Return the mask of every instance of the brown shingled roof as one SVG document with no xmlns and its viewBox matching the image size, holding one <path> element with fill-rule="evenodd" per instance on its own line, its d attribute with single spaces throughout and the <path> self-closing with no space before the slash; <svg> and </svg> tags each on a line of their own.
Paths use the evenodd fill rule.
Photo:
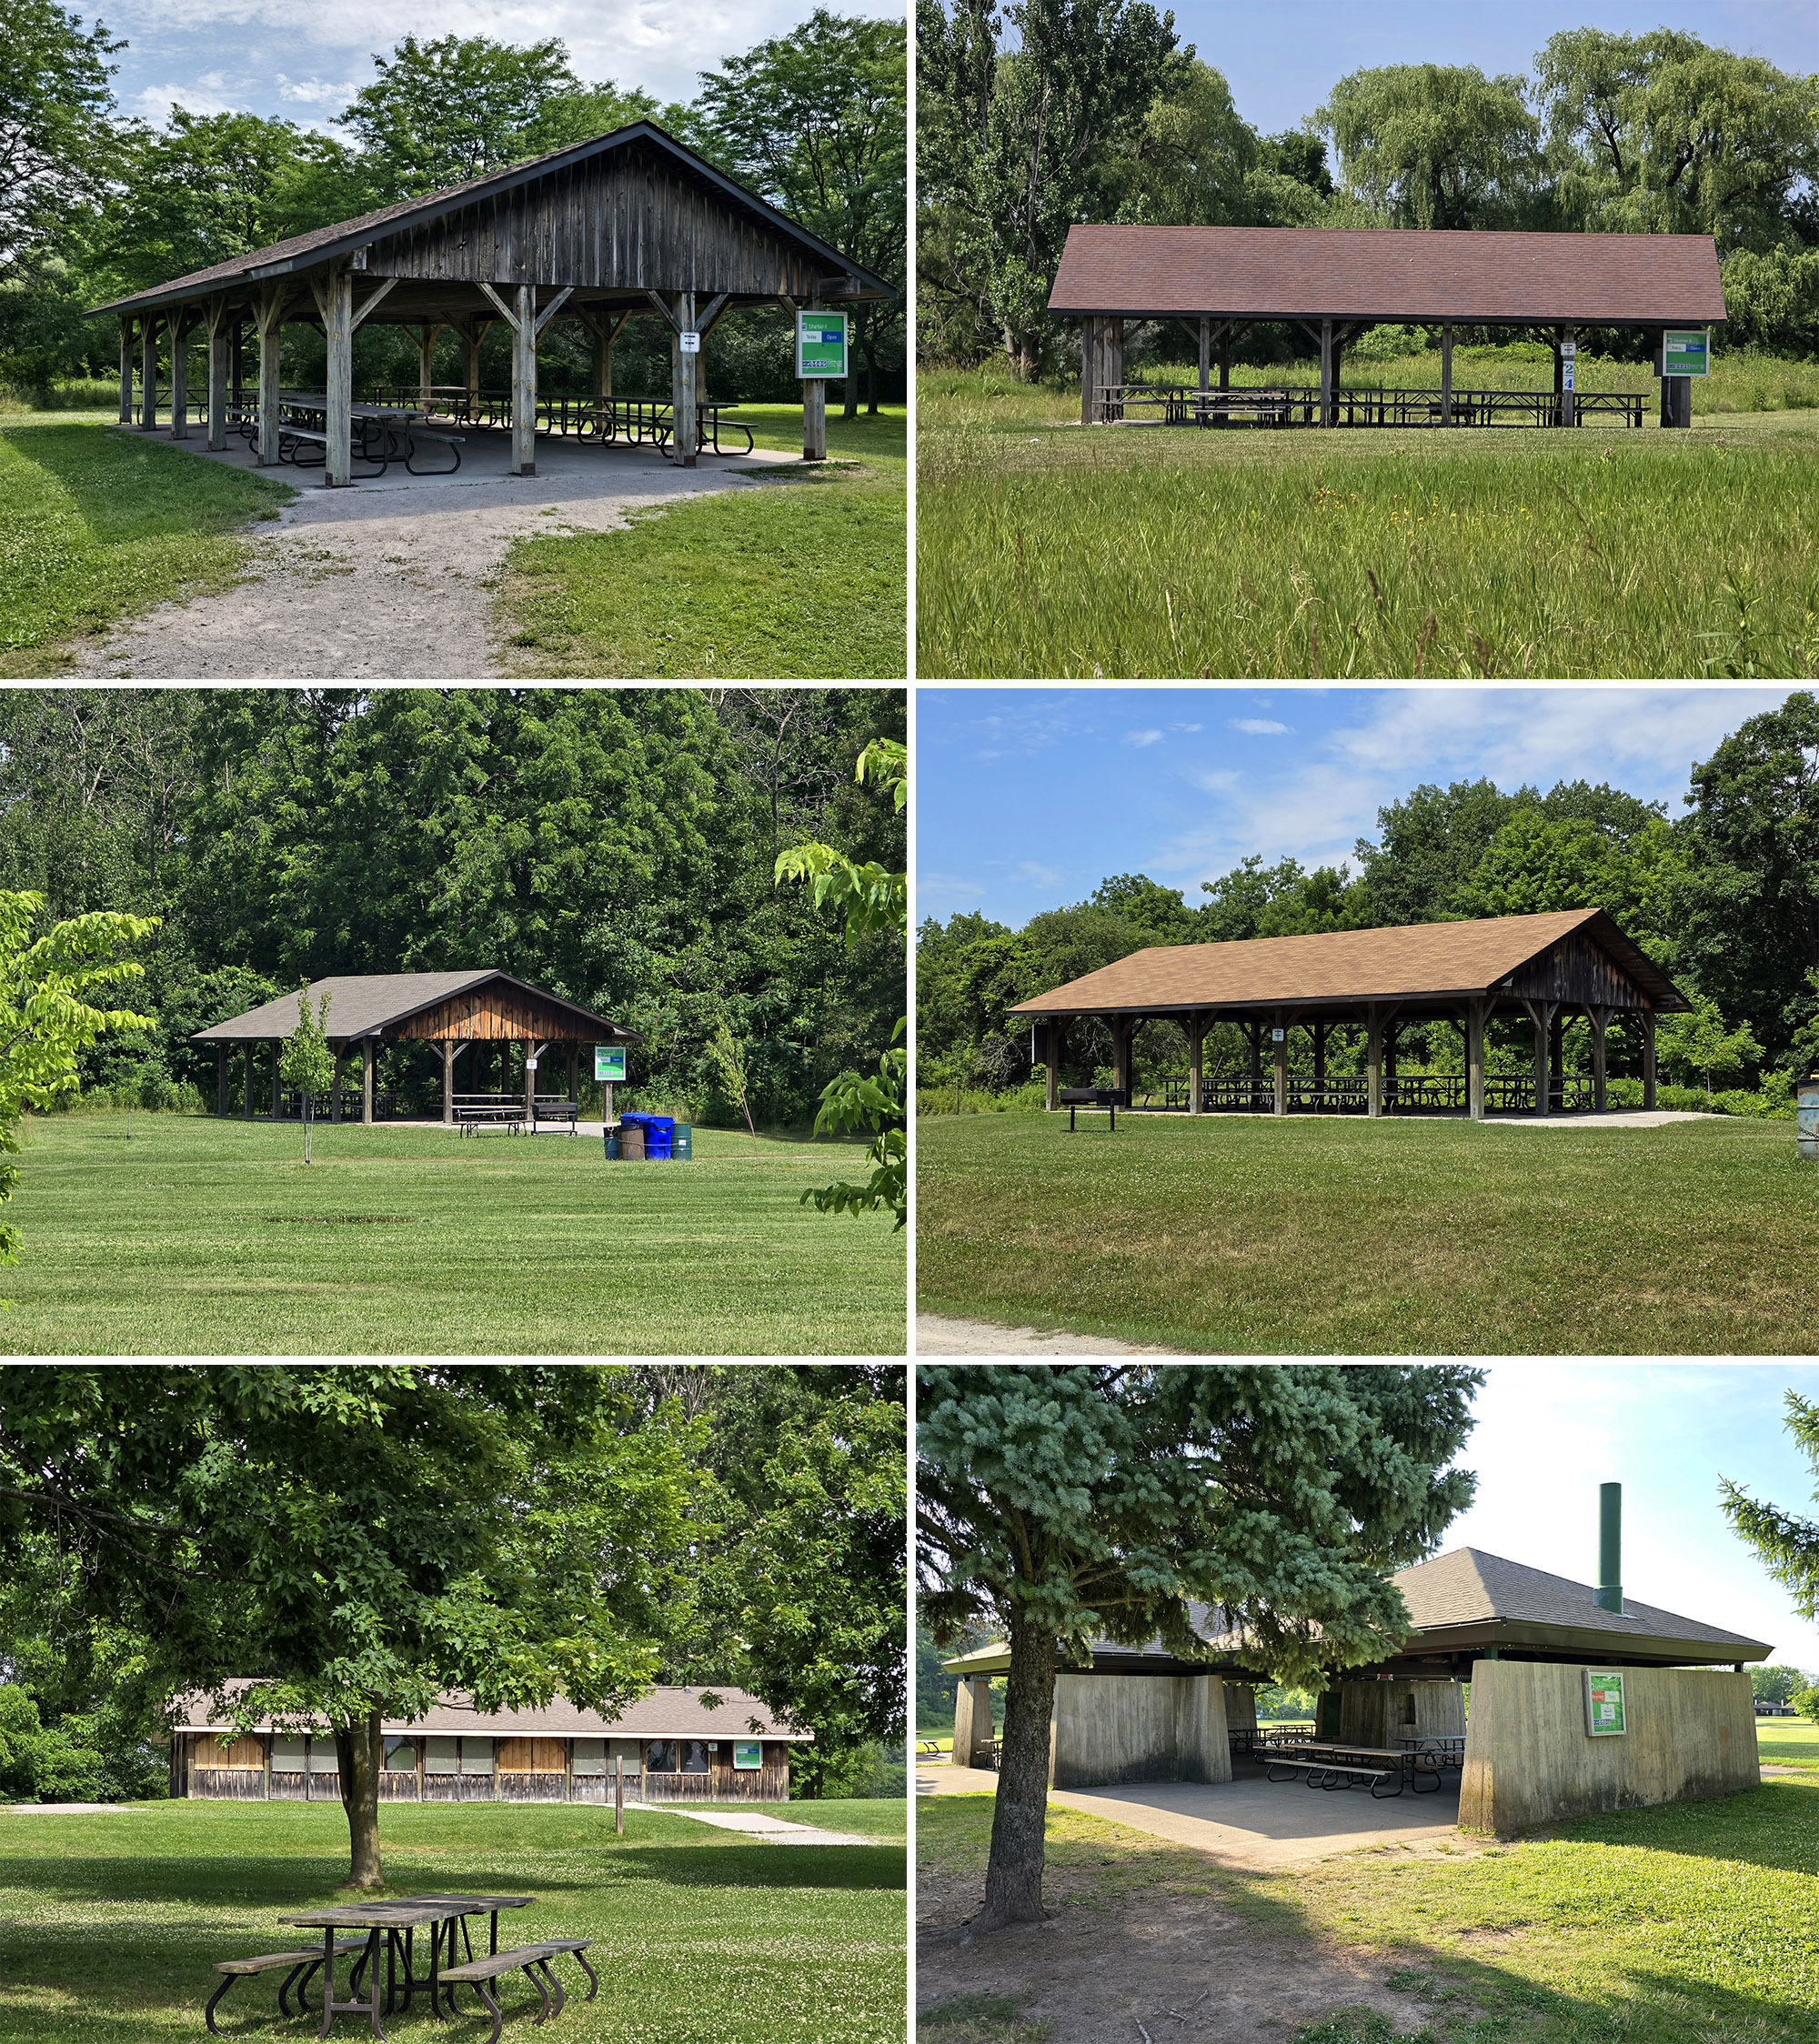
<svg viewBox="0 0 1819 2044">
<path fill-rule="evenodd" d="M 801 1730 L 749 1693 L 736 1688 L 666 1686 L 655 1688 L 627 1704 L 619 1715 L 611 1719 L 558 1696 L 544 1708 L 480 1713 L 463 1692 L 445 1692 L 421 1718 L 408 1719 L 387 1713 L 381 1728 L 387 1734 L 405 1732 L 503 1737 L 625 1737 L 646 1738 L 758 1737 L 797 1743 L 813 1743 L 813 1732 Z M 192 1696 L 178 1700 L 176 1729 L 213 1729 L 206 1697 Z M 230 1699 L 249 1687 L 247 1679 L 233 1679 L 226 1686 Z M 710 1695 L 719 1701 L 711 1708 L 703 1699 Z M 254 1729 L 273 1729 L 266 1719 Z"/>
<path fill-rule="evenodd" d="M 308 990 L 317 1005 L 326 992 L 330 997 L 330 1036 L 336 1041 L 371 1035 L 454 996 L 497 980 L 532 994 L 618 1041 L 643 1041 L 636 1033 L 560 997 L 492 968 L 470 971 L 326 977 L 312 982 Z M 290 1036 L 299 1024 L 299 991 L 293 991 L 245 1013 L 194 1033 L 188 1040 L 201 1044 L 274 1040 Z"/>
<path fill-rule="evenodd" d="M 1069 315 L 1430 321 L 1705 326 L 1726 319 L 1714 241 L 1709 235 L 1078 225 L 1070 229 L 1049 303 L 1050 313 Z"/>
<path fill-rule="evenodd" d="M 1603 910 L 1593 909 L 1301 936 L 1146 948 L 1009 1009 L 1028 1017 L 1106 1013 L 1483 994 L 1567 936 L 1581 930 L 1603 948 L 1663 1013 L 1685 1008 L 1684 997 Z"/>
</svg>

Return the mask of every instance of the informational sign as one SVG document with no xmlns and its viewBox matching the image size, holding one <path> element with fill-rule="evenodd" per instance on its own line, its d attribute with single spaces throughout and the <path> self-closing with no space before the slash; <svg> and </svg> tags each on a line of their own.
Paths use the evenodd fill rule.
<svg viewBox="0 0 1819 2044">
<path fill-rule="evenodd" d="M 1271 1034 L 1271 1043 L 1281 1043 L 1285 1041 L 1285 1029 L 1281 1027 L 1272 1027 Z"/>
<path fill-rule="evenodd" d="M 762 1768 L 761 1741 L 732 1741 L 733 1766 L 736 1770 L 757 1770 Z"/>
<path fill-rule="evenodd" d="M 1574 379 L 1575 362 L 1569 358 L 1563 362 L 1563 391 L 1571 394 L 1575 388 Z"/>
<path fill-rule="evenodd" d="M 1571 361 L 1576 356 L 1576 340 L 1564 340 L 1560 343 L 1559 352 L 1564 360 Z"/>
<path fill-rule="evenodd" d="M 1665 376 L 1709 376 L 1710 329 L 1691 331 L 1670 331 L 1664 334 L 1662 373 Z"/>
<path fill-rule="evenodd" d="M 1819 1075 L 1814 1075 L 1800 1082 L 1796 1091 L 1796 1125 L 1797 1156 L 1810 1160 L 1819 1159 Z"/>
<path fill-rule="evenodd" d="M 684 355 L 695 355 L 699 353 L 701 337 L 698 331 L 684 330 L 679 333 L 680 352 Z"/>
<path fill-rule="evenodd" d="M 797 377 L 801 380 L 845 378 L 849 373 L 849 316 L 845 311 L 803 311 L 797 315 Z"/>
<path fill-rule="evenodd" d="M 1620 1671 L 1597 1671 L 1587 1669 L 1583 1671 L 1587 1734 L 1595 1738 L 1624 1735 L 1627 1731 L 1623 1673 Z"/>
<path fill-rule="evenodd" d="M 623 1047 L 611 1047 L 596 1045 L 594 1048 L 594 1078 L 601 1082 L 624 1082 L 626 1078 L 627 1050 Z"/>
</svg>

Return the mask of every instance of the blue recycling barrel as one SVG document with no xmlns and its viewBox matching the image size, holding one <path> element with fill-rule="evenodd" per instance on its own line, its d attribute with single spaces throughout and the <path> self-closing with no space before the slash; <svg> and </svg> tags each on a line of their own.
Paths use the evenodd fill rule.
<svg viewBox="0 0 1819 2044">
<path fill-rule="evenodd" d="M 671 1117 L 640 1113 L 621 1115 L 621 1124 L 642 1127 L 645 1137 L 645 1156 L 647 1160 L 668 1160 L 672 1157 L 675 1119 Z"/>
</svg>

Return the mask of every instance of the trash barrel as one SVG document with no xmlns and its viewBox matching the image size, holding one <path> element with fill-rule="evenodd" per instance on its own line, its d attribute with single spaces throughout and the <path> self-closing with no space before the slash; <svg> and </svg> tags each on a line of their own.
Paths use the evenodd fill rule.
<svg viewBox="0 0 1819 2044">
<path fill-rule="evenodd" d="M 678 1122 L 674 1125 L 672 1135 L 671 1154 L 674 1160 L 692 1160 L 692 1126 Z"/>
<path fill-rule="evenodd" d="M 648 1113 L 628 1113 L 621 1116 L 621 1130 L 637 1127 L 643 1142 L 640 1155 L 647 1160 L 668 1160 L 671 1154 L 671 1140 L 675 1124 L 673 1117 Z"/>
<path fill-rule="evenodd" d="M 643 1160 L 646 1154 L 644 1128 L 625 1117 L 618 1133 L 618 1154 L 621 1158 L 630 1160 Z"/>
<path fill-rule="evenodd" d="M 617 1132 L 609 1127 L 603 1130 L 605 1157 L 609 1160 L 617 1158 L 620 1155 Z"/>
</svg>

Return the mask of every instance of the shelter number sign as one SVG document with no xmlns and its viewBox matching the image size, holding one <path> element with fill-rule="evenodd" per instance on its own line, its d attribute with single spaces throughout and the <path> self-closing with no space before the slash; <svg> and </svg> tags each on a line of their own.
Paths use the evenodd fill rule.
<svg viewBox="0 0 1819 2044">
<path fill-rule="evenodd" d="M 1709 376 L 1709 331 L 1670 331 L 1664 334 L 1662 373 L 1665 376 Z"/>
<path fill-rule="evenodd" d="M 1623 1735 L 1627 1730 L 1623 1674 L 1620 1671 L 1604 1671 L 1583 1670 L 1587 1734 L 1594 1738 Z"/>
<path fill-rule="evenodd" d="M 797 315 L 797 376 L 799 380 L 843 379 L 849 375 L 849 315 L 844 311 L 805 311 Z"/>
<path fill-rule="evenodd" d="M 611 1047 L 596 1045 L 594 1048 L 594 1077 L 598 1082 L 625 1082 L 627 1052 L 624 1047 Z"/>
<path fill-rule="evenodd" d="M 736 1770 L 759 1770 L 761 1767 L 761 1741 L 732 1741 L 733 1766 Z"/>
<path fill-rule="evenodd" d="M 679 334 L 679 350 L 684 355 L 695 355 L 700 352 L 700 335 L 698 331 L 691 330 L 682 330 Z"/>
</svg>

